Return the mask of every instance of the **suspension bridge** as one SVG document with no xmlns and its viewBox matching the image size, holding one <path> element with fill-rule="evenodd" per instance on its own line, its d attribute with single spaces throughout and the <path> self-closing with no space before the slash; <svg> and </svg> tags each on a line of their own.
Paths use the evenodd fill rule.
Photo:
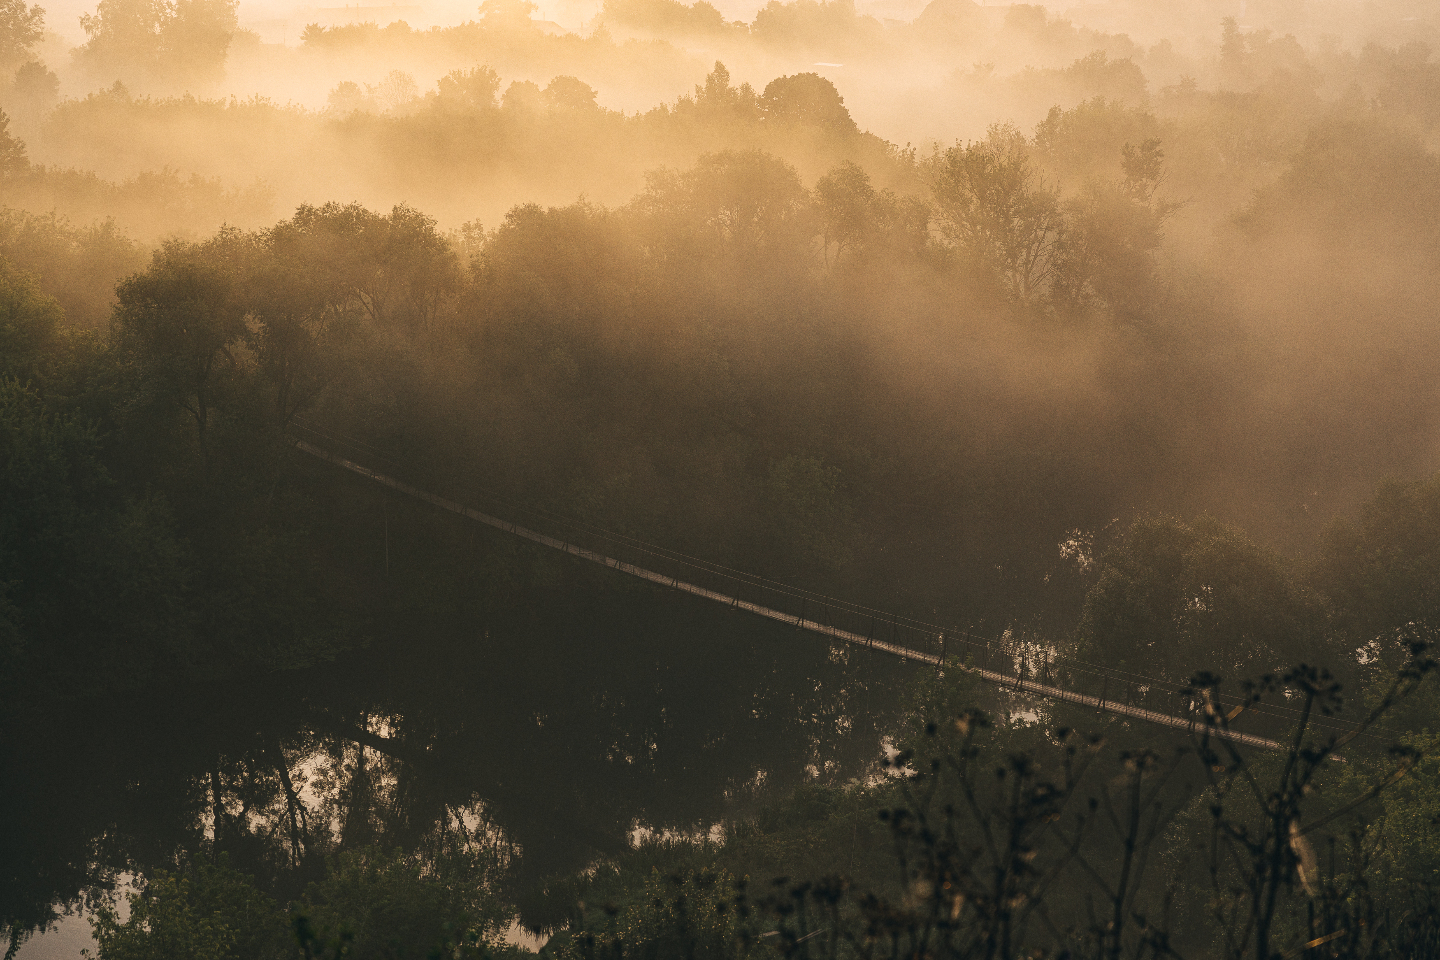
<svg viewBox="0 0 1440 960">
<path fill-rule="evenodd" d="M 944 670 L 958 670 L 1006 690 L 1251 747 L 1277 751 L 1290 750 L 1289 745 L 1228 725 L 1242 710 L 1214 700 L 1208 707 L 1181 686 L 1158 679 L 1067 659 L 1066 670 L 1072 680 L 1087 673 L 1102 682 L 1100 692 L 1083 692 L 1070 685 L 1059 685 L 1049 675 L 1051 662 L 1043 656 L 1035 667 L 1035 648 L 1024 649 L 1013 640 L 980 638 L 790 586 L 657 547 L 640 540 L 590 528 L 588 533 L 731 583 L 731 592 L 718 590 L 581 546 L 469 507 L 370 468 L 299 436 L 290 438 L 297 450 L 409 497 L 529 541 L 661 586 L 855 647 Z M 739 596 L 744 588 L 800 601 L 798 611 L 792 612 Z M 1246 704 L 1243 711 L 1280 720 L 1294 719 L 1298 712 L 1281 704 Z M 299 430 L 317 439 L 368 450 L 367 445 L 297 423 Z M 1149 699 L 1169 695 L 1183 708 L 1177 714 L 1148 707 Z M 1344 734 L 1352 728 L 1332 721 L 1311 721 L 1312 726 Z M 867 632 L 842 627 L 839 622 L 869 618 Z M 888 626 L 891 639 L 875 635 Z M 583 529 L 588 526 L 571 520 L 569 526 Z M 899 642 L 902 633 L 915 642 Z"/>
</svg>

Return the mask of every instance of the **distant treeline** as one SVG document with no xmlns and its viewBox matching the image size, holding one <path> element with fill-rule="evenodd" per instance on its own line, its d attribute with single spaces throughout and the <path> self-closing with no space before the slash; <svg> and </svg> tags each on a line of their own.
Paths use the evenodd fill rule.
<svg viewBox="0 0 1440 960">
<path fill-rule="evenodd" d="M 61 99 L 57 76 L 32 58 L 17 68 L 0 93 L 14 147 L 4 159 L 7 205 L 85 223 L 114 216 L 125 232 L 151 242 L 174 231 L 205 234 L 227 222 L 257 229 L 285 210 L 341 197 L 384 209 L 401 202 L 429 211 L 449 227 L 479 218 L 493 225 L 516 203 L 568 204 L 578 197 L 617 207 L 641 189 L 648 169 L 691 166 L 704 152 L 760 148 L 794 165 L 808 186 L 843 160 L 856 163 L 880 186 L 923 197 L 928 186 L 921 165 L 949 147 L 957 134 L 978 141 L 995 122 L 1029 128 L 1056 110 L 1069 116 L 1069 141 L 1036 158 L 1046 183 L 1076 190 L 1091 176 L 1117 177 L 1120 147 L 1159 137 L 1167 158 L 1166 196 L 1184 204 L 1172 232 L 1181 250 L 1192 251 L 1276 178 L 1314 130 L 1337 114 L 1360 114 L 1425 142 L 1440 121 L 1440 69 L 1424 42 L 1346 49 L 1226 24 L 1207 28 L 1216 52 L 1209 58 L 1093 37 L 1037 8 L 1015 6 L 990 42 L 1012 59 L 988 57 L 909 85 L 870 85 L 863 70 L 841 84 L 811 72 L 780 76 L 742 51 L 715 50 L 735 72 L 765 82 L 743 83 L 719 64 L 690 94 L 643 99 L 646 109 L 627 113 L 602 104 L 639 98 L 631 67 L 654 52 L 642 41 L 619 44 L 606 34 L 556 37 L 498 12 L 459 30 L 504 40 L 432 49 L 449 31 L 387 27 L 359 46 L 354 58 L 301 62 L 322 34 L 342 48 L 367 32 L 357 26 L 311 31 L 305 45 L 264 69 L 355 78 L 326 81 L 314 110 L 263 96 L 205 99 L 203 85 L 156 87 L 119 70 L 84 97 Z M 866 116 L 885 116 L 888 129 L 925 131 L 917 146 L 901 148 L 855 125 L 856 102 Z M 664 88 L 678 91 L 713 62 L 688 55 Z M 929 21 L 945 12 L 934 7 L 916 21 L 916 36 L 949 36 Z M 1009 30 L 1049 38 L 1022 57 Z M 531 56 L 530 43 L 556 45 L 552 55 Z"/>
</svg>

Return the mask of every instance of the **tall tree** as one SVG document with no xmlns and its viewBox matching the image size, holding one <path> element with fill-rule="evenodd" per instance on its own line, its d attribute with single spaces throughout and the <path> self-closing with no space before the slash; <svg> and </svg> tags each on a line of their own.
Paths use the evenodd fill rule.
<svg viewBox="0 0 1440 960">
<path fill-rule="evenodd" d="M 825 174 L 816 184 L 815 195 L 822 219 L 824 252 L 828 267 L 831 245 L 835 245 L 835 259 L 837 263 L 847 249 L 852 249 L 860 244 L 873 223 L 873 206 L 876 194 L 868 176 L 861 167 L 848 161 Z"/>
<path fill-rule="evenodd" d="M 45 10 L 37 5 L 27 7 L 24 0 L 0 0 L 0 72 L 7 73 L 31 58 L 33 46 L 42 38 Z"/>
<path fill-rule="evenodd" d="M 355 331 L 363 311 L 353 272 L 336 263 L 333 239 L 302 210 L 294 219 L 280 223 L 266 234 L 251 273 L 248 297 L 254 320 L 246 335 L 259 363 L 259 371 L 274 391 L 274 416 L 283 430 L 297 414 L 311 406 L 338 371 L 337 348 Z"/>
<path fill-rule="evenodd" d="M 777 124 L 816 128 L 841 136 L 855 133 L 858 129 L 844 103 L 843 99 L 831 81 L 812 72 L 777 78 L 767 85 L 759 100 L 768 122 Z"/>
<path fill-rule="evenodd" d="M 661 246 L 707 260 L 720 253 L 747 263 L 761 256 L 779 257 L 777 262 L 797 259 L 812 236 L 808 219 L 808 196 L 793 166 L 760 150 L 726 151 L 703 155 L 692 169 L 680 173 L 664 170 L 647 175 L 647 190 L 634 206 L 656 225 L 663 224 Z"/>
<path fill-rule="evenodd" d="M 1023 137 L 1014 128 L 992 127 L 986 140 L 949 148 L 935 162 L 932 186 L 938 209 L 937 221 L 943 236 L 961 253 L 983 269 L 993 271 L 1013 299 L 1022 303 L 1032 302 L 1045 292 L 1053 275 L 1064 221 L 1057 193 L 1040 182 L 1028 156 Z"/>
<path fill-rule="evenodd" d="M 0 110 L 0 180 L 23 172 L 28 169 L 29 163 L 24 143 L 9 133 L 9 117 Z"/>
<path fill-rule="evenodd" d="M 232 37 L 238 28 L 238 0 L 99 0 L 94 13 L 81 16 L 81 24 L 89 39 L 75 54 L 77 63 L 105 81 L 118 76 L 133 84 L 166 86 L 215 81 L 221 73 Z"/>
<path fill-rule="evenodd" d="M 240 372 L 236 349 L 246 329 L 246 306 L 242 298 L 241 281 L 250 246 L 249 238 L 235 231 L 225 231 L 201 245 L 172 240 L 155 252 L 149 269 L 122 282 L 117 289 L 118 302 L 114 326 L 116 346 L 151 398 L 180 408 L 191 418 L 202 463 L 207 476 L 211 466 L 210 436 L 216 410 Z"/>
<path fill-rule="evenodd" d="M 1239 531 L 1204 517 L 1188 523 L 1165 516 L 1135 520 L 1119 543 L 1102 555 L 1099 579 L 1087 595 L 1077 633 L 1082 653 L 1132 673 L 1180 684 L 1202 668 L 1235 679 L 1277 670 L 1298 662 L 1319 662 L 1336 670 L 1344 669 L 1345 650 L 1326 650 L 1324 624 L 1315 597 L 1281 558 L 1257 545 Z"/>
</svg>

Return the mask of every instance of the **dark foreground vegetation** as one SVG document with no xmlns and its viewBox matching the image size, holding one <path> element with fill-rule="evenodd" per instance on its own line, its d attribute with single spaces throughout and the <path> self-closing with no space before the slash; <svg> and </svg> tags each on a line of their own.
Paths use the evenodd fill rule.
<svg viewBox="0 0 1440 960">
<path fill-rule="evenodd" d="M 39 61 L 44 11 L 0 0 L 0 915 L 12 954 L 71 907 L 91 916 L 99 959 L 473 956 L 540 951 L 560 960 L 1104 957 L 1431 957 L 1440 955 L 1440 705 L 1430 673 L 1440 609 L 1439 93 L 1424 9 L 1370 4 L 1368 44 L 1296 38 L 1188 9 L 1209 38 L 1185 47 L 1074 25 L 1039 8 L 938 3 L 893 29 L 842 4 L 770 3 L 747 25 L 700 4 L 607 3 L 588 37 L 541 32 L 526 4 L 486 2 L 480 21 L 445 29 L 313 26 L 298 48 L 264 49 L 224 3 L 100 4 L 62 80 Z M 1002 644 L 1011 670 L 1197 719 L 1193 732 L 1147 725 L 975 681 L 973 645 L 933 671 L 825 642 L 520 543 L 307 458 L 296 437 L 505 518 L 652 564 L 696 558 Z M 862 129 L 831 79 L 785 66 L 754 85 L 734 76 L 840 49 L 877 76 L 898 57 L 918 58 L 954 109 L 907 115 L 952 123 L 933 147 L 900 147 Z M 634 115 L 604 108 L 579 72 L 624 86 L 645 63 L 676 72 L 703 53 L 694 91 Z M 325 77 L 325 108 L 208 97 L 251 61 Z M 391 69 L 371 85 L 334 73 L 372 60 Z M 446 63 L 430 93 L 399 67 Z M 1276 740 L 1273 751 L 1234 744 L 1226 728 Z"/>
</svg>

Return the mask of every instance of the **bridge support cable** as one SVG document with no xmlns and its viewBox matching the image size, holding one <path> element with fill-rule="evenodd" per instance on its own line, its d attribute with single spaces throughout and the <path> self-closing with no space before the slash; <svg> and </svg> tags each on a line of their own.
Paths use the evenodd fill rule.
<svg viewBox="0 0 1440 960">
<path fill-rule="evenodd" d="M 953 660 L 946 664 L 944 657 L 873 637 L 846 630 L 803 616 L 777 610 L 632 564 L 506 521 L 420 489 L 329 452 L 300 439 L 291 440 L 297 449 L 406 495 L 514 535 L 662 586 L 718 603 L 844 643 L 939 668 L 954 668 L 1003 688 L 1133 719 L 1260 748 L 1284 752 L 1289 747 L 1270 739 L 1214 726 L 1201 718 L 1180 717 L 1070 690 L 1025 679 L 1021 668 L 1015 676 Z"/>
</svg>

